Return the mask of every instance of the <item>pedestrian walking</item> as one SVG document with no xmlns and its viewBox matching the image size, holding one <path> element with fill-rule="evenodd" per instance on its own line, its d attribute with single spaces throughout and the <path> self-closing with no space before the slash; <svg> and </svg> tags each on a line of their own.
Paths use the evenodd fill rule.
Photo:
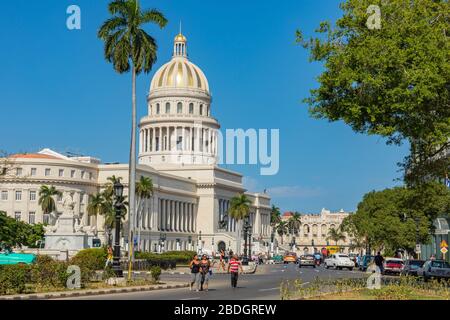
<svg viewBox="0 0 450 320">
<path fill-rule="evenodd" d="M 228 273 L 232 274 L 231 275 L 231 286 L 234 288 L 238 287 L 237 286 L 239 271 L 240 270 L 242 275 L 243 271 L 243 270 L 241 262 L 238 260 L 238 256 L 236 255 L 234 255 L 231 259 L 228 265 Z"/>
<path fill-rule="evenodd" d="M 219 266 L 218 270 L 220 271 L 222 269 L 224 271 L 226 271 L 225 266 L 225 254 L 223 250 L 221 250 L 219 260 Z"/>
<path fill-rule="evenodd" d="M 107 259 L 105 265 L 105 269 L 110 265 L 114 264 L 113 263 L 113 251 L 111 246 L 108 246 L 107 251 Z"/>
<path fill-rule="evenodd" d="M 210 272 L 211 264 L 207 256 L 203 255 L 199 265 L 200 269 L 201 282 L 201 286 L 200 291 L 208 291 L 208 287 L 209 281 L 211 274 Z"/>
<path fill-rule="evenodd" d="M 192 292 L 193 288 L 193 285 L 196 284 L 196 291 L 199 291 L 200 285 L 200 280 L 201 282 L 200 275 L 200 262 L 198 256 L 199 255 L 195 255 L 189 265 L 189 266 L 191 270 L 191 274 L 190 289 Z"/>
<path fill-rule="evenodd" d="M 374 259 L 375 263 L 375 264 L 379 269 L 381 274 L 385 273 L 384 272 L 384 267 L 383 265 L 384 259 L 380 252 L 378 252 Z"/>
</svg>

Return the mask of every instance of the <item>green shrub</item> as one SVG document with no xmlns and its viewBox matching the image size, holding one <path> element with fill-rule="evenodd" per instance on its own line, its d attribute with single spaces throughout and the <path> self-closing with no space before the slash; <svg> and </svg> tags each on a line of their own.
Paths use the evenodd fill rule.
<svg viewBox="0 0 450 320">
<path fill-rule="evenodd" d="M 51 287 L 58 288 L 65 287 L 68 278 L 67 269 L 68 265 L 66 262 L 58 261 L 53 260 L 51 257 L 43 255 L 44 256 L 38 256 L 35 263 L 31 267 L 31 282 L 36 285 L 42 287 Z"/>
<path fill-rule="evenodd" d="M 26 285 L 30 280 L 29 273 L 30 275 L 30 266 L 18 264 L 19 265 L 6 265 L 0 267 L 0 294 L 4 295 L 9 294 L 20 294 L 26 291 Z"/>
<path fill-rule="evenodd" d="M 87 283 L 90 280 L 97 270 L 103 270 L 104 268 L 107 257 L 107 252 L 106 248 L 92 248 L 79 251 L 70 261 L 70 265 L 76 265 L 80 267 L 81 273 L 81 278 L 83 283 Z"/>
<path fill-rule="evenodd" d="M 159 281 L 160 280 L 161 272 L 161 268 L 158 266 L 153 266 L 151 269 L 151 274 L 152 278 L 155 283 Z"/>
</svg>

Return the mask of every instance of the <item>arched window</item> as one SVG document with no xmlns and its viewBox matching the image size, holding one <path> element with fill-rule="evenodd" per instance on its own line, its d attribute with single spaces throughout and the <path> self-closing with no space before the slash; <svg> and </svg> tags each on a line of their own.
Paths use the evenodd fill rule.
<svg viewBox="0 0 450 320">
<path fill-rule="evenodd" d="M 314 237 L 317 237 L 318 233 L 318 225 L 314 224 L 312 227 L 312 232 Z"/>
<path fill-rule="evenodd" d="M 322 237 L 326 237 L 327 235 L 327 225 L 325 224 L 324 223 L 321 227 L 321 231 Z"/>
<path fill-rule="evenodd" d="M 160 112 L 160 105 L 159 102 L 156 106 L 156 114 L 158 114 L 159 116 Z"/>
<path fill-rule="evenodd" d="M 180 114 L 182 113 L 182 104 L 180 101 L 177 105 L 177 113 Z"/>
<path fill-rule="evenodd" d="M 303 228 L 305 230 L 303 230 L 305 235 L 307 235 L 311 232 L 310 231 L 309 225 L 305 224 Z"/>
<path fill-rule="evenodd" d="M 210 116 L 210 108 L 209 104 L 206 108 L 206 115 L 209 116 Z"/>
<path fill-rule="evenodd" d="M 203 115 L 203 104 L 200 104 L 200 108 L 199 111 L 200 115 Z"/>
<path fill-rule="evenodd" d="M 166 103 L 166 108 L 165 112 L 166 114 L 170 113 L 170 103 Z"/>
<path fill-rule="evenodd" d="M 189 114 L 193 114 L 194 112 L 194 105 L 195 104 L 191 103 L 189 105 Z"/>
</svg>

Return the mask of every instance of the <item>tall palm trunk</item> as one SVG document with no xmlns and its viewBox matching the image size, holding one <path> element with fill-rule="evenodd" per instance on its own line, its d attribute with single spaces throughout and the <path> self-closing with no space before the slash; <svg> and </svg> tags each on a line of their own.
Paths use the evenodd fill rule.
<svg viewBox="0 0 450 320">
<path fill-rule="evenodd" d="M 130 157 L 129 178 L 129 259 L 134 262 L 134 229 L 135 209 L 136 167 L 136 70 L 133 64 L 132 71 L 132 118 L 131 141 Z"/>
</svg>

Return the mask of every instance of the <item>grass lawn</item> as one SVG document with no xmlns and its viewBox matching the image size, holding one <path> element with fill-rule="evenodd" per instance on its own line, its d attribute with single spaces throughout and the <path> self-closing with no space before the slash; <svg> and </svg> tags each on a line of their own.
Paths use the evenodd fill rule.
<svg viewBox="0 0 450 320">
<path fill-rule="evenodd" d="M 437 292 L 425 290 L 420 290 L 416 289 L 412 290 L 393 288 L 386 287 L 382 289 L 375 289 L 371 290 L 367 289 L 356 290 L 354 291 L 337 294 L 332 294 L 319 297 L 310 298 L 310 300 L 448 300 L 450 297 L 444 294 L 440 294 Z"/>
</svg>

